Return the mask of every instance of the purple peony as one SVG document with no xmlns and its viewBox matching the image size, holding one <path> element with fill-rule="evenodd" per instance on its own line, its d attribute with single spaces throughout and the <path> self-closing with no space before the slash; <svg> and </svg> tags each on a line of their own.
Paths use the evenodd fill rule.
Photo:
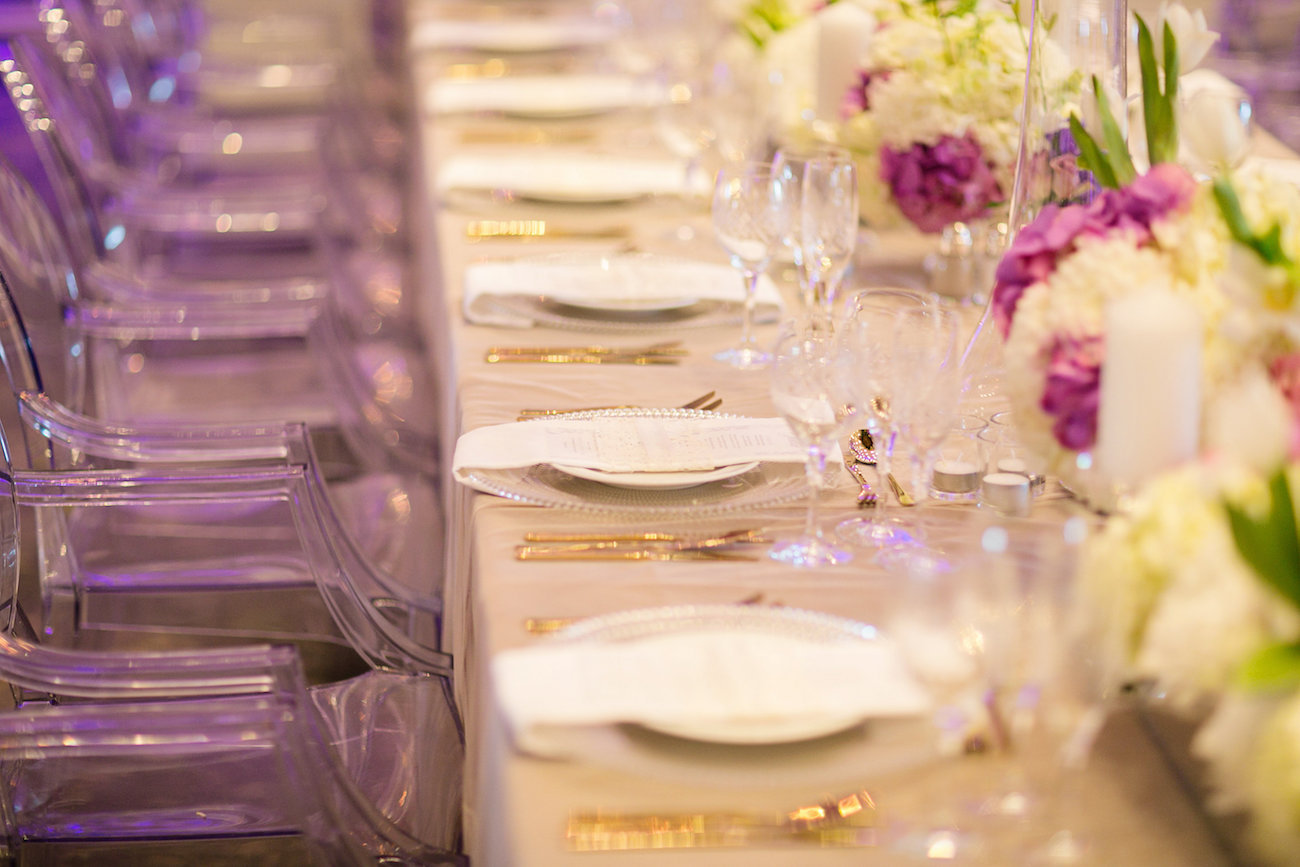
<svg viewBox="0 0 1300 867">
<path fill-rule="evenodd" d="M 1046 205 L 1034 221 L 1022 229 L 998 266 L 992 302 L 996 321 L 1004 337 L 1008 335 L 1019 300 L 1028 287 L 1048 277 L 1054 270 L 1058 261 L 1076 249 L 1081 237 L 1104 237 L 1116 232 L 1128 232 L 1139 246 L 1150 241 L 1154 224 L 1169 213 L 1186 209 L 1190 205 L 1197 183 L 1187 171 L 1173 164 L 1159 164 L 1124 188 L 1105 190 L 1090 203 L 1062 206 Z"/>
<path fill-rule="evenodd" d="M 886 146 L 881 153 L 881 178 L 890 188 L 896 203 L 908 219 L 924 232 L 937 232 L 952 222 L 969 220 L 983 215 L 991 205 L 1003 200 L 1003 192 L 979 144 L 971 134 L 961 137 L 945 136 L 935 145 L 916 144 L 902 152 Z"/>
<path fill-rule="evenodd" d="M 1100 373 L 1104 352 L 1101 338 L 1097 336 L 1081 338 L 1058 336 L 1050 349 L 1046 377 L 1046 386 L 1040 404 L 1041 409 L 1054 419 L 1052 427 L 1054 436 L 1063 447 L 1075 451 L 1089 449 L 1095 443 L 1100 395 L 1099 389 Z"/>
</svg>

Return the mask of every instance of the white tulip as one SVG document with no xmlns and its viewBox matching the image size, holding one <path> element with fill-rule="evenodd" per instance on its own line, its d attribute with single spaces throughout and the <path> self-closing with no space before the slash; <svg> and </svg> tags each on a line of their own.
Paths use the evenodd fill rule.
<svg viewBox="0 0 1300 867">
<path fill-rule="evenodd" d="M 1253 109 L 1245 91 L 1214 73 L 1202 69 L 1182 78 L 1177 110 L 1177 122 L 1180 135 L 1180 161 L 1192 170 L 1212 175 L 1221 174 L 1240 165 L 1249 151 Z"/>
<path fill-rule="evenodd" d="M 1204 12 L 1200 10 L 1193 13 L 1180 3 L 1166 3 L 1161 5 L 1157 18 L 1152 27 L 1152 35 L 1158 64 L 1163 68 L 1164 64 L 1163 47 L 1163 34 L 1165 22 L 1169 24 L 1177 43 L 1180 73 L 1184 73 L 1193 69 L 1203 60 L 1219 37 L 1217 32 L 1209 30 Z"/>
</svg>

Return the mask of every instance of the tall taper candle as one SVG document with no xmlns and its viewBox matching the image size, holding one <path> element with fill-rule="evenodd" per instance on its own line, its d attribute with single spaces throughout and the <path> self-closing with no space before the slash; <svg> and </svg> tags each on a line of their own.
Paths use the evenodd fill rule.
<svg viewBox="0 0 1300 867">
<path fill-rule="evenodd" d="M 844 96 L 854 81 L 876 26 L 875 17 L 861 7 L 848 2 L 833 4 L 823 9 L 817 16 L 818 29 L 816 99 L 815 109 L 817 119 L 825 121 L 837 121 Z"/>
<path fill-rule="evenodd" d="M 1112 483 L 1132 489 L 1161 471 L 1196 456 L 1200 430 L 1202 321 L 1191 302 L 1166 289 L 1147 289 L 1109 303 L 1106 312 L 1105 358 L 1101 371 L 1096 468 Z"/>
</svg>

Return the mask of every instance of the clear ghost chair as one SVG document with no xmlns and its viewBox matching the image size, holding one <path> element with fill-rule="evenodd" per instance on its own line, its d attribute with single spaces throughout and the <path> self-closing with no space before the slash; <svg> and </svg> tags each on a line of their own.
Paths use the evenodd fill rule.
<svg viewBox="0 0 1300 867">
<path fill-rule="evenodd" d="M 70 651 L 41 645 L 20 603 L 19 512 L 29 481 L 3 464 L 0 479 L 0 679 L 9 689 L 0 693 L 0 846 L 17 863 L 172 864 L 178 863 L 391 864 L 457 864 L 463 767 L 463 731 L 445 671 L 397 673 L 371 670 L 337 683 L 308 688 L 298 657 L 290 647 L 252 644 L 219 649 L 135 653 Z M 39 479 L 34 502 L 47 504 L 52 478 Z"/>
<path fill-rule="evenodd" d="M 229 122 L 171 112 L 175 135 L 132 129 L 130 107 L 135 101 L 128 75 L 82 36 L 75 17 L 59 7 L 42 10 L 39 27 L 6 35 L 0 47 L 0 76 L 41 162 L 55 203 L 50 207 L 70 229 L 74 255 L 83 269 L 107 262 L 151 280 L 216 281 L 218 293 L 251 281 L 249 291 L 287 300 L 319 297 L 330 285 L 317 249 L 322 232 L 355 237 L 391 235 L 402 225 L 406 206 L 405 147 L 383 157 L 349 139 L 348 132 L 368 125 L 357 117 L 322 124 L 320 131 L 248 134 L 249 146 Z M 251 170 L 253 142 L 268 138 L 275 143 L 296 141 L 312 154 L 289 153 L 263 170 Z M 215 151 L 223 155 L 217 162 L 155 144 L 171 138 L 198 153 Z M 200 163 L 188 176 L 182 173 L 191 157 Z"/>
<path fill-rule="evenodd" d="M 47 381 L 59 368 L 74 368 L 68 391 L 54 391 L 70 407 L 108 420 L 197 423 L 291 420 L 341 428 L 356 455 L 373 469 L 392 457 L 398 466 L 433 473 L 438 400 L 428 341 L 414 324 L 417 270 L 401 239 L 354 241 L 334 237 L 321 246 L 334 285 L 323 301 L 296 298 L 294 289 L 239 292 L 200 281 L 170 280 L 161 288 L 113 268 L 80 269 L 70 248 L 87 235 L 76 224 L 56 223 L 41 198 L 11 165 L 0 159 L 0 254 L 10 289 L 31 330 L 37 329 L 37 349 L 59 347 L 45 367 Z"/>
<path fill-rule="evenodd" d="M 0 825 L 8 855 L 28 864 L 49 856 L 59 863 L 211 863 L 210 857 L 243 857 L 240 863 L 395 864 L 461 863 L 456 857 L 465 736 L 452 696 L 450 659 L 396 636 L 342 573 L 321 584 L 335 611 L 371 664 L 348 677 L 309 687 L 295 649 L 240 640 L 223 647 L 200 642 L 195 650 L 91 651 L 57 646 L 25 600 L 30 596 L 21 542 L 31 535 L 21 509 L 44 515 L 80 510 L 129 512 L 143 507 L 245 509 L 263 495 L 275 496 L 294 486 L 279 472 L 69 471 L 11 469 L 4 432 L 0 428 L 0 681 L 11 688 L 0 693 Z M 261 859 L 288 851 L 278 863 Z M 237 558 L 227 544 L 228 564 Z"/>
<path fill-rule="evenodd" d="M 30 189 L 0 160 L 0 348 L 12 395 L 24 395 L 24 437 L 24 465 L 43 469 L 93 467 L 127 470 L 149 477 L 168 468 L 194 468 L 194 485 L 218 485 L 218 491 L 111 510 L 89 508 L 54 510 L 36 515 L 44 551 L 41 611 L 48 630 L 83 644 L 124 639 L 127 627 L 165 633 L 182 642 L 191 633 L 289 638 L 355 648 L 375 664 L 389 665 L 385 641 L 415 642 L 402 652 L 412 654 L 437 646 L 441 620 L 442 506 L 436 478 L 389 469 L 386 462 L 329 479 L 306 425 L 271 421 L 198 426 L 146 415 L 136 423 L 121 415 L 98 421 L 77 410 L 104 406 L 104 392 L 121 388 L 95 357 L 138 338 L 179 328 L 177 344 L 186 345 L 178 323 L 103 319 L 55 293 L 69 272 L 51 265 L 51 247 Z M 33 316 L 23 316 L 9 292 L 21 286 Z M 386 406 L 365 405 L 358 415 L 371 416 L 402 405 L 396 397 Z M 339 586 L 357 606 L 338 608 Z M 367 616 L 349 621 L 342 615 L 358 609 Z M 438 453 L 431 445 L 425 460 L 436 465 Z M 260 487 L 241 493 L 237 479 Z M 239 502 L 222 502 L 221 485 Z"/>
</svg>

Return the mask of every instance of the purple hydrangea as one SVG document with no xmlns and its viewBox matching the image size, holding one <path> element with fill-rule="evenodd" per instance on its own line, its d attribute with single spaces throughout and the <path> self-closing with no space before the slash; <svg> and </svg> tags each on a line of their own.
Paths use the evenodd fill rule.
<svg viewBox="0 0 1300 867">
<path fill-rule="evenodd" d="M 1049 277 L 1059 260 L 1075 250 L 1079 239 L 1085 237 L 1104 237 L 1116 232 L 1128 232 L 1138 246 L 1150 242 L 1154 223 L 1171 212 L 1186 210 L 1196 190 L 1196 182 L 1186 170 L 1173 164 L 1159 164 L 1124 188 L 1116 190 L 1105 190 L 1090 203 L 1063 206 L 1046 205 L 1034 221 L 1022 229 L 998 266 L 992 302 L 996 321 L 1004 337 L 1009 333 L 1018 302 L 1028 287 Z"/>
<path fill-rule="evenodd" d="M 871 99 L 870 88 L 875 81 L 887 81 L 892 74 L 892 70 L 869 70 L 863 69 L 858 71 L 858 81 L 848 88 L 841 102 L 839 112 L 841 120 L 847 120 L 858 114 L 868 111 L 871 107 Z"/>
<path fill-rule="evenodd" d="M 1003 200 L 1004 194 L 982 149 L 972 134 L 968 133 L 964 137 L 944 136 L 935 145 L 915 144 L 902 152 L 889 147 L 882 148 L 880 178 L 888 185 L 899 208 L 910 221 L 924 232 L 937 232 L 950 223 L 974 219 L 984 214 L 991 205 Z"/>
<path fill-rule="evenodd" d="M 1101 337 L 1093 336 L 1082 338 L 1058 336 L 1049 350 L 1045 389 L 1040 404 L 1041 410 L 1054 419 L 1052 427 L 1054 436 L 1063 447 L 1075 451 L 1087 450 L 1095 443 L 1097 430 L 1097 419 L 1100 397 L 1100 373 L 1104 350 Z"/>
</svg>

